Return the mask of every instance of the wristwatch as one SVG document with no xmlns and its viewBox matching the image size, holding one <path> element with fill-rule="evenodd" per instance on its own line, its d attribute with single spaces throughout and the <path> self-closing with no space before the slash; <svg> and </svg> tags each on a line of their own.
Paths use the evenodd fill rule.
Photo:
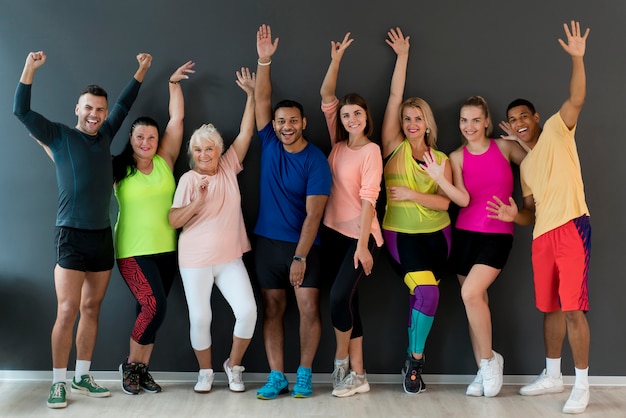
<svg viewBox="0 0 626 418">
<path fill-rule="evenodd" d="M 302 262 L 306 262 L 306 257 L 294 256 L 293 255 L 293 260 L 295 261 Z"/>
</svg>

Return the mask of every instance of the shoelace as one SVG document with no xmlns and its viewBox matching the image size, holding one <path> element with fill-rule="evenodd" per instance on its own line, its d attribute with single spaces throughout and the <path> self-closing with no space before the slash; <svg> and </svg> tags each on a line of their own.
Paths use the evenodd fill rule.
<svg viewBox="0 0 626 418">
<path fill-rule="evenodd" d="M 91 375 L 88 375 L 87 382 L 87 383 L 95 389 L 101 389 L 101 386 L 96 383 Z"/>
<path fill-rule="evenodd" d="M 57 398 L 62 397 L 62 392 L 64 388 L 62 384 L 58 384 L 54 385 L 54 391 L 52 396 L 53 398 Z"/>
<path fill-rule="evenodd" d="M 300 374 L 297 374 L 296 383 L 297 386 L 308 386 L 310 385 L 311 375 L 306 374 L 302 373 L 298 373 Z"/>
<path fill-rule="evenodd" d="M 240 369 L 235 370 L 233 367 L 231 370 L 231 374 L 233 382 L 234 383 L 238 384 L 242 383 L 242 370 Z"/>
<path fill-rule="evenodd" d="M 343 381 L 346 375 L 346 372 L 344 368 L 340 366 L 339 367 L 335 367 L 332 377 L 334 381 L 341 382 Z"/>
</svg>

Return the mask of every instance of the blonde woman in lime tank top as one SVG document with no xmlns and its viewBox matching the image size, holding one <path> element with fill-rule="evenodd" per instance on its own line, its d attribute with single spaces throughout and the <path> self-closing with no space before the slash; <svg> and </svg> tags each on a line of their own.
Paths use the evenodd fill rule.
<svg viewBox="0 0 626 418">
<path fill-rule="evenodd" d="M 433 322 L 439 299 L 438 283 L 445 269 L 449 248 L 450 219 L 447 212 L 450 200 L 423 168 L 427 155 L 440 163 L 448 157 L 436 149 L 437 128 L 431 108 L 425 100 L 415 97 L 403 101 L 403 97 L 409 53 L 409 36 L 405 37 L 400 28 L 389 30 L 387 43 L 397 55 L 396 63 L 391 82 L 390 92 L 382 127 L 382 150 L 385 161 L 384 176 L 387 193 L 387 204 L 382 226 L 385 241 L 390 254 L 396 261 L 410 292 L 409 303 L 408 343 L 407 355 L 402 373 L 404 391 L 409 394 L 418 394 L 426 388 L 421 376 L 424 363 L 424 347 Z M 444 174 L 451 181 L 452 173 L 448 165 Z"/>
</svg>

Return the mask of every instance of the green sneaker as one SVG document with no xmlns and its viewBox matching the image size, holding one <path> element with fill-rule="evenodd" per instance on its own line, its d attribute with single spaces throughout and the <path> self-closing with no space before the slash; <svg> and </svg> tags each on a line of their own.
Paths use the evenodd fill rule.
<svg viewBox="0 0 626 418">
<path fill-rule="evenodd" d="M 109 389 L 101 386 L 96 383 L 91 375 L 82 375 L 80 382 L 76 383 L 74 379 L 72 379 L 71 392 L 73 393 L 80 394 L 92 397 L 98 397 L 98 398 L 111 396 Z"/>
<path fill-rule="evenodd" d="M 47 401 L 47 407 L 55 409 L 60 408 L 64 408 L 67 406 L 66 395 L 66 384 L 63 382 L 58 382 L 51 385 L 49 397 Z"/>
</svg>

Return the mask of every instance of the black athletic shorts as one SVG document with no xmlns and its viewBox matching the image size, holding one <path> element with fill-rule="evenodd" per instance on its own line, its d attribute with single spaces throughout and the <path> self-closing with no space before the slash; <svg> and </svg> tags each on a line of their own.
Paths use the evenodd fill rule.
<svg viewBox="0 0 626 418">
<path fill-rule="evenodd" d="M 502 269 L 506 263 L 513 243 L 513 235 L 498 233 L 486 233 L 470 231 L 454 228 L 452 242 L 451 259 L 455 267 L 456 274 L 466 277 L 474 264 L 483 264 L 498 269 Z"/>
<path fill-rule="evenodd" d="M 270 239 L 261 236 L 257 236 L 255 250 L 255 269 L 258 283 L 261 288 L 266 289 L 287 289 L 292 287 L 289 277 L 290 269 L 297 245 L 297 243 L 293 243 Z M 320 284 L 321 276 L 319 247 L 314 244 L 306 257 L 306 268 L 303 282 L 300 287 L 307 288 L 319 288 Z"/>
<path fill-rule="evenodd" d="M 81 271 L 97 272 L 111 270 L 114 265 L 114 252 L 113 247 L 112 232 L 110 227 L 102 230 L 89 230 L 66 227 L 55 227 L 55 239 L 57 251 L 57 264 L 66 269 Z"/>
</svg>

